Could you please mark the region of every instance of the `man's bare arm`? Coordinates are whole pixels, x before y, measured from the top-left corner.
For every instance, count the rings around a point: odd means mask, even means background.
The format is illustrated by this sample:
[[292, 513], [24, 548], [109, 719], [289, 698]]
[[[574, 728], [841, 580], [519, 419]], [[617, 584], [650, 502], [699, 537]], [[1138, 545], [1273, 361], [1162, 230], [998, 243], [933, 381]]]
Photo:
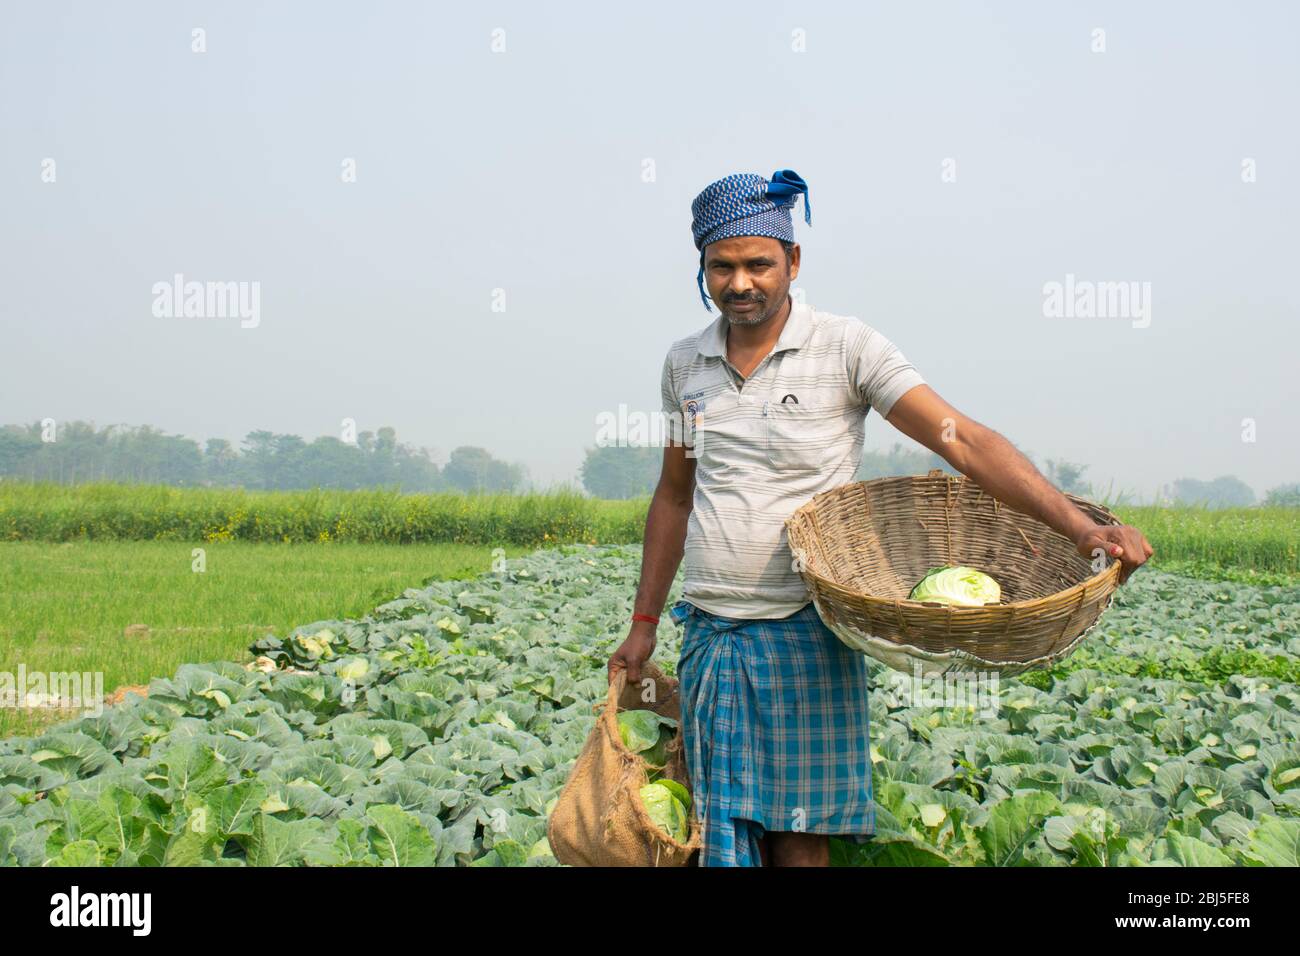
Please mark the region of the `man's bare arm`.
[[1126, 525], [1117, 527], [1099, 525], [1047, 481], [1031, 462], [1001, 435], [959, 412], [927, 385], [917, 385], [896, 401], [886, 419], [892, 426], [939, 455], [998, 500], [1045, 523], [1073, 541], [1081, 554], [1091, 559], [1096, 548], [1121, 560], [1121, 583], [1154, 552], [1140, 530]]
[[[661, 475], [652, 498], [645, 527], [641, 576], [634, 606], [634, 613], [660, 617], [683, 555], [688, 521], [693, 501], [695, 474], [695, 459], [686, 455], [686, 449], [679, 445], [668, 445], [665, 450]], [[627, 667], [629, 683], [641, 680], [641, 666], [652, 655], [656, 641], [656, 627], [648, 622], [632, 622], [626, 639], [610, 658], [607, 669], [610, 679], [617, 667]]]

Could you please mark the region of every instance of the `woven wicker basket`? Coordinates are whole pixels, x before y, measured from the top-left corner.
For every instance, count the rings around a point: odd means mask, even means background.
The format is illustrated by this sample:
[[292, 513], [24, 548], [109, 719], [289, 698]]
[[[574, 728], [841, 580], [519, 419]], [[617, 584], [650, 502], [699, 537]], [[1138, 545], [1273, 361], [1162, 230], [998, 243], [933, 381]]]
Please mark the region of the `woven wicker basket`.
[[[1048, 666], [1071, 654], [1107, 607], [1118, 584], [1120, 562], [1107, 557], [1108, 566], [1097, 574], [1069, 539], [1036, 520], [1002, 505], [964, 476], [952, 477], [936, 469], [925, 476], [893, 477], [848, 484], [818, 495], [799, 509], [786, 522], [790, 547], [823, 621], [847, 645], [904, 672], [929, 675], [965, 671], [991, 671], [1006, 676]], [[930, 568], [942, 565], [967, 565], [991, 575], [1001, 586], [1003, 603], [972, 609], [906, 599], [911, 589]], [[1100, 506], [1068, 494], [1068, 499], [1101, 524], [1120, 524], [1119, 518]]]

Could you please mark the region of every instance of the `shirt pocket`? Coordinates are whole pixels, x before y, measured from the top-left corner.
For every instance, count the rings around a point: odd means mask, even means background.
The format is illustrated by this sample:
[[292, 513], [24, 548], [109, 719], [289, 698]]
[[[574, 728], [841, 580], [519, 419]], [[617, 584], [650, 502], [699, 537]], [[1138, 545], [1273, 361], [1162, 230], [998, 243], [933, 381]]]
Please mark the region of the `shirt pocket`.
[[773, 402], [766, 405], [764, 412], [768, 464], [779, 471], [814, 471], [824, 467], [831, 458], [834, 447], [842, 441], [846, 422], [841, 409], [832, 405], [807, 405]]

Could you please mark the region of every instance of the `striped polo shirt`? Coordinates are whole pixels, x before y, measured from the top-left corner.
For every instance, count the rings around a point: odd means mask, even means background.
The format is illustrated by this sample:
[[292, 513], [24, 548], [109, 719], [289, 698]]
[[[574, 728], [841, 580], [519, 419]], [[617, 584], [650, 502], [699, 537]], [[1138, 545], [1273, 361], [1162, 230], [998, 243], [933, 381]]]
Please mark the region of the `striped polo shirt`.
[[742, 619], [783, 618], [798, 611], [812, 599], [794, 567], [783, 522], [814, 495], [852, 481], [862, 459], [865, 415], [872, 407], [885, 417], [899, 397], [924, 380], [889, 339], [856, 318], [832, 315], [795, 301], [777, 343], [746, 380], [726, 358], [727, 319], [721, 315], [708, 328], [673, 343], [664, 364], [661, 391], [669, 439], [686, 445], [696, 464], [696, 484], [685, 546], [683, 599], [713, 614]]

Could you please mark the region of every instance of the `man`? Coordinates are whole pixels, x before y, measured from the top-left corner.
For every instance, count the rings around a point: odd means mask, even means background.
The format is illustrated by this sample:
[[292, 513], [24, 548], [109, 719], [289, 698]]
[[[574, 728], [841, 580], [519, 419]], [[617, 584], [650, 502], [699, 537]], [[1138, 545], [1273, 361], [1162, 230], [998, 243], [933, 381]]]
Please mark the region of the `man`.
[[635, 684], [655, 647], [656, 624], [679, 564], [686, 558], [683, 600], [672, 608], [673, 620], [686, 624], [679, 664], [683, 735], [697, 813], [704, 827], [700, 865], [828, 865], [831, 834], [862, 843], [874, 832], [865, 657], [845, 647], [820, 620], [790, 555], [783, 521], [814, 495], [852, 480], [862, 457], [864, 415], [873, 407], [895, 428], [937, 453], [995, 498], [1068, 536], [1086, 558], [1104, 553], [1122, 562], [1121, 583], [1154, 552], [1138, 528], [1097, 525], [1056, 489], [1002, 436], [962, 414], [938, 395], [888, 339], [859, 320], [816, 311], [788, 296], [801, 262], [789, 212], [801, 194], [808, 224], [807, 184], [792, 170], [777, 170], [771, 179], [739, 173], [710, 184], [692, 203], [692, 233], [701, 255], [698, 281], [703, 302], [717, 302], [722, 315], [709, 327], [672, 345], [663, 368], [662, 394], [672, 433], [646, 524], [642, 573], [629, 635], [609, 660], [609, 675], [622, 666]]

